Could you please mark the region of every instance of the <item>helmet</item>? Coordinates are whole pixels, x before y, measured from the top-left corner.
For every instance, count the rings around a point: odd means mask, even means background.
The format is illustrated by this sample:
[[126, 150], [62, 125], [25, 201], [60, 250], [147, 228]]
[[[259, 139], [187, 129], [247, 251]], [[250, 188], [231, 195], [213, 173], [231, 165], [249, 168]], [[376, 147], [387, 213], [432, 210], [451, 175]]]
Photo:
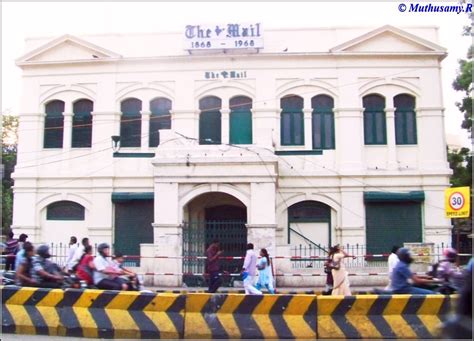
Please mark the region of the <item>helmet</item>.
[[443, 255], [448, 261], [453, 262], [455, 261], [458, 254], [456, 250], [452, 248], [448, 248], [443, 251]]
[[401, 248], [397, 251], [397, 255], [400, 261], [401, 261], [408, 264], [412, 262], [413, 262], [413, 258], [412, 258], [410, 250], [407, 248]]
[[49, 253], [49, 246], [44, 244], [37, 247], [37, 253], [40, 257], [45, 258], [49, 258], [52, 256]]
[[101, 255], [105, 249], [109, 249], [110, 248], [109, 244], [105, 243], [101, 243], [97, 246], [97, 250]]

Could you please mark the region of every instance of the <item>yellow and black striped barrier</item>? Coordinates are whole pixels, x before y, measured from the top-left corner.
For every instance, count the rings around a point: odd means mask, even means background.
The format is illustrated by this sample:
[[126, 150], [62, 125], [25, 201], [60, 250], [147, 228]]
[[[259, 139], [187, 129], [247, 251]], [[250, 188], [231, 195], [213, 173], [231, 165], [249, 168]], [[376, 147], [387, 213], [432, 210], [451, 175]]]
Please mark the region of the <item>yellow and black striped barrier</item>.
[[285, 338], [316, 338], [316, 295], [251, 295], [235, 294], [231, 295], [215, 294], [187, 294], [186, 304], [185, 333], [185, 338], [244, 338], [249, 339], [272, 338], [276, 339]]
[[319, 338], [342, 339], [355, 339], [366, 338], [389, 339], [399, 338], [406, 339], [423, 339], [438, 338], [440, 325], [450, 311], [450, 297], [441, 295], [430, 295], [426, 296], [418, 295], [362, 295], [349, 297], [337, 296], [324, 296], [318, 297], [317, 329]]
[[4, 333], [58, 335], [103, 338], [183, 338], [185, 299], [185, 295], [91, 290], [61, 290], [9, 287], [2, 287], [2, 310], [3, 314], [2, 325]]
[[439, 337], [439, 327], [450, 311], [454, 296], [431, 295], [427, 296], [411, 295], [366, 295], [352, 296], [278, 295], [209, 294], [201, 293], [187, 294], [124, 292], [93, 290], [69, 290], [7, 287], [0, 287], [2, 298], [2, 333], [72, 336], [99, 338], [220, 338], [299, 338], [344, 339], [374, 338], [385, 339], [426, 339]]

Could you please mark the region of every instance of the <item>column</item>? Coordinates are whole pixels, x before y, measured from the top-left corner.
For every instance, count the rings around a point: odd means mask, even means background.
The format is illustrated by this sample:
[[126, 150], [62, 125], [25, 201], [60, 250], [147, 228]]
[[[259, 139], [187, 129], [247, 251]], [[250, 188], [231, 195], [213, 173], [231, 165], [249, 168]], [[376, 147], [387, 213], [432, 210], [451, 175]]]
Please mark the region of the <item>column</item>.
[[157, 132], [150, 132], [150, 120], [151, 112], [145, 111], [141, 111], [141, 151], [143, 152], [148, 150], [149, 148], [149, 138], [150, 134], [160, 134]]
[[[120, 135], [120, 122], [121, 112], [103, 112], [95, 111], [92, 112], [93, 118], [92, 141], [92, 151], [96, 151], [104, 149], [111, 146], [112, 144], [111, 136], [116, 135]], [[113, 152], [107, 151], [111, 154]]]
[[[179, 221], [178, 190], [178, 183], [165, 183], [155, 182], [154, 223], [152, 224], [154, 232], [154, 243], [155, 247], [154, 251], [156, 256], [180, 256], [183, 254], [182, 247], [182, 227]], [[154, 273], [181, 273], [182, 269], [182, 259], [170, 259], [164, 258], [158, 262], [154, 261], [153, 270]], [[169, 276], [154, 276], [154, 285], [165, 286], [180, 286], [182, 281], [182, 276], [171, 275]]]
[[67, 151], [71, 149], [72, 139], [72, 121], [74, 114], [72, 113], [65, 113], [67, 112], [63, 113], [64, 118], [63, 135], [63, 150]]
[[336, 231], [336, 236], [331, 239], [333, 244], [339, 243], [344, 244], [365, 244], [365, 208], [363, 198], [363, 187], [354, 187], [360, 185], [360, 182], [356, 181], [359, 179], [342, 179], [341, 186], [341, 225]]
[[221, 143], [224, 144], [229, 144], [230, 140], [230, 111], [228, 108], [224, 108], [220, 110], [221, 112]]
[[392, 170], [397, 170], [398, 168], [397, 157], [396, 146], [395, 123], [395, 114], [394, 116], [395, 108], [386, 108], [385, 111], [386, 116], [387, 138], [388, 157], [387, 158], [387, 169]]
[[341, 173], [350, 174], [361, 171], [363, 167], [363, 150], [364, 146], [363, 123], [363, 108], [334, 108], [335, 118], [335, 128], [337, 139], [337, 162]]
[[276, 230], [277, 226], [276, 222], [275, 199], [276, 193], [275, 184], [272, 182], [262, 182], [258, 183], [251, 183], [251, 199], [249, 219], [247, 226], [248, 230], [248, 241], [254, 243], [255, 248], [267, 248], [269, 252], [274, 254], [276, 247]]
[[[303, 112], [304, 112], [304, 134], [305, 150], [309, 150], [313, 149], [312, 140], [312, 109], [310, 108], [305, 108]], [[305, 103], [307, 102], [306, 100]]]

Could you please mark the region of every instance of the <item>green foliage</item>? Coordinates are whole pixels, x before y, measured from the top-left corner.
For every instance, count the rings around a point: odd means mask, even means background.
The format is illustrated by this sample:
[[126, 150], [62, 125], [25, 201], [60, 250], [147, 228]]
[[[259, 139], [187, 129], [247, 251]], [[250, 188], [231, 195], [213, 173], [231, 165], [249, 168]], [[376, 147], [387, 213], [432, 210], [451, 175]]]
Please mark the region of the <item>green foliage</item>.
[[18, 117], [9, 115], [4, 115], [2, 118], [2, 163], [3, 167], [2, 190], [2, 229], [3, 235], [9, 229], [12, 223], [13, 205], [13, 192], [12, 187], [14, 182], [10, 175], [13, 173], [16, 162], [17, 152], [17, 139]]
[[470, 186], [472, 185], [472, 159], [469, 148], [462, 148], [459, 150], [448, 150], [448, 160], [450, 167], [453, 171], [450, 181], [453, 187]]
[[464, 116], [464, 119], [461, 125], [462, 129], [466, 129], [471, 133], [472, 125], [472, 99], [471, 94], [473, 90], [473, 80], [472, 75], [473, 65], [472, 54], [474, 48], [472, 44], [468, 51], [467, 56], [467, 60], [463, 59], [459, 60], [459, 70], [455, 79], [452, 85], [455, 90], [464, 92], [465, 96], [461, 102], [455, 103]]

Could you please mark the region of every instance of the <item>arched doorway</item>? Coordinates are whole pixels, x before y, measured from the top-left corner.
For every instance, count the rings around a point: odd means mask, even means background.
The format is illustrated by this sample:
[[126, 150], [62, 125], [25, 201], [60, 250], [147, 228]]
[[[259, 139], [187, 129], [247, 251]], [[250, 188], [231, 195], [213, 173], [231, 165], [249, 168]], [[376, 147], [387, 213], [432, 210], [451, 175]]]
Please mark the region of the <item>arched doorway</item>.
[[[222, 256], [227, 257], [235, 257], [245, 255], [247, 240], [247, 229], [245, 225], [247, 221], [247, 208], [242, 202], [229, 194], [218, 192], [211, 192], [200, 195], [192, 200], [184, 207], [183, 242], [183, 282], [190, 286], [205, 286], [205, 280], [203, 276], [193, 276], [189, 273], [205, 273], [205, 259], [196, 258], [204, 256], [207, 248], [214, 240], [218, 240], [224, 252]], [[231, 273], [239, 272], [243, 262], [241, 259], [226, 259], [221, 262], [221, 270]], [[232, 281], [232, 277], [224, 278], [224, 285], [229, 285]]]

